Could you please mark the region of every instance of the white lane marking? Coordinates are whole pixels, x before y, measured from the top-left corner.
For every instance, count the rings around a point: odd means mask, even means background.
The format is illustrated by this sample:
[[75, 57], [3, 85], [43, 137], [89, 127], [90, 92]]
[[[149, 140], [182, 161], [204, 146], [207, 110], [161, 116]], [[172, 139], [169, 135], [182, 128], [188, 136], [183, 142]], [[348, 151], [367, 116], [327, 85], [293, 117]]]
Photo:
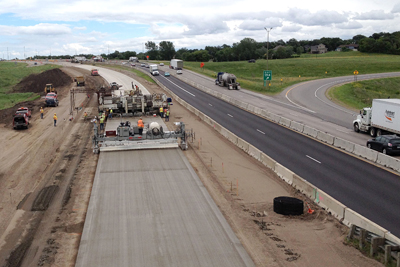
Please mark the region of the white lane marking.
[[175, 86], [179, 88], [185, 92], [193, 96], [194, 98], [195, 96], [195, 95], [184, 89], [176, 84], [170, 80], [166, 78], [163, 76], [162, 77], [164, 78], [168, 81], [175, 85]]
[[233, 117], [231, 114], [227, 114], [228, 116]]
[[211, 106], [213, 105], [209, 103], [209, 106]]
[[335, 129], [335, 130], [345, 133], [351, 133], [348, 131], [344, 131], [339, 129]]
[[297, 117], [297, 116], [299, 116], [292, 113], [288, 113], [290, 114]]
[[[314, 94], [316, 98], [327, 105], [328, 105], [336, 109], [344, 112], [350, 114], [354, 115], [354, 112], [349, 112], [348, 110], [341, 108], [326, 101], [317, 96], [317, 92], [322, 88], [328, 85], [335, 84], [346, 83], [351, 82], [351, 79], [347, 79], [349, 80], [342, 80], [329, 83], [328, 83], [317, 88]], [[328, 88], [332, 87], [333, 86], [329, 86]]]
[[289, 98], [287, 94], [286, 95], [287, 100], [293, 104], [294, 105], [303, 110], [308, 111], [312, 113], [316, 113], [315, 111], [308, 109], [294, 102]]
[[321, 164], [321, 162], [307, 155], [305, 156], [316, 162], [320, 164]]
[[265, 135], [266, 134], [262, 131], [258, 129], [256, 129], [257, 131]]

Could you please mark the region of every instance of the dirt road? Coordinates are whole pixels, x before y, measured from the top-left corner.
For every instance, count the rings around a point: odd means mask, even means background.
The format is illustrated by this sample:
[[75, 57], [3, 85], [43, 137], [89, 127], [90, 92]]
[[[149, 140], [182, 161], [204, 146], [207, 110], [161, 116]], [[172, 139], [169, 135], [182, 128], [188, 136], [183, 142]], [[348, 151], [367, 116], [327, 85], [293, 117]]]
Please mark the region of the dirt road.
[[[81, 115], [84, 109], [90, 114], [95, 114], [98, 110], [93, 100], [89, 102], [85, 95], [79, 96], [77, 102], [83, 102], [83, 109], [73, 120], [69, 122], [68, 89], [72, 85], [65, 85], [63, 99], [57, 109], [60, 121], [57, 127], [53, 127], [51, 116], [54, 109], [46, 109], [44, 120], [40, 120], [37, 110], [34, 114], [32, 126], [28, 131], [14, 131], [10, 125], [4, 123], [0, 129], [1, 144], [5, 144], [0, 157], [0, 266], [70, 266], [74, 265], [96, 165], [97, 157], [91, 150], [91, 123], [82, 121]], [[274, 213], [272, 207], [273, 198], [277, 196], [295, 196], [306, 200], [289, 186], [283, 182], [272, 172], [231, 144], [192, 114], [175, 102], [171, 109], [170, 127], [176, 120], [185, 122], [187, 130], [193, 129], [195, 136], [186, 155], [224, 215], [253, 259], [257, 266], [380, 266], [377, 262], [363, 256], [360, 252], [343, 244], [346, 228], [314, 205], [315, 213], [296, 217], [281, 216]], [[159, 87], [127, 72], [144, 85], [152, 92], [162, 92]], [[83, 70], [63, 69], [73, 76]]]

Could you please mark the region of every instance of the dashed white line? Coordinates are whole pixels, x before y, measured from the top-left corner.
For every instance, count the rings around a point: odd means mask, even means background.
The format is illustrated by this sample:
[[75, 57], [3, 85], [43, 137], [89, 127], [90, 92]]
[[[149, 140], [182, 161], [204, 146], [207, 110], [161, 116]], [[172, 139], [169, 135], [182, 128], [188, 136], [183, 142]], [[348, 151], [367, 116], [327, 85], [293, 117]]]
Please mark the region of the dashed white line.
[[258, 129], [256, 129], [257, 131], [265, 135], [266, 134], [262, 131]]
[[320, 164], [321, 164], [321, 162], [313, 158], [308, 155], [305, 156], [316, 162]]
[[233, 117], [231, 114], [227, 114], [228, 116]]
[[351, 133], [349, 131], [345, 131], [338, 129], [334, 129], [340, 132], [347, 133]]
[[211, 106], [213, 105], [209, 103], [209, 106]]

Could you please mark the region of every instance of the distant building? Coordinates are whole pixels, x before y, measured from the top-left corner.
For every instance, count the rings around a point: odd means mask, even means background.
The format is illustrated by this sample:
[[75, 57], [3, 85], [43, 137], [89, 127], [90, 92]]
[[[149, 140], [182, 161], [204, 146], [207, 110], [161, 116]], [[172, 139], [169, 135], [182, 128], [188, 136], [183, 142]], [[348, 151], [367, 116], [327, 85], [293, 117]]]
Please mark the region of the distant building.
[[316, 46], [313, 46], [309, 47], [311, 48], [311, 54], [322, 54], [327, 52], [328, 51], [325, 45], [324, 44], [320, 44]]
[[357, 44], [349, 44], [347, 45], [341, 45], [338, 47], [337, 47], [335, 51], [342, 51], [342, 48], [346, 47], [348, 49], [354, 51], [358, 51], [359, 45]]
[[304, 50], [307, 54], [310, 50], [311, 46], [309, 45], [305, 45], [304, 48]]

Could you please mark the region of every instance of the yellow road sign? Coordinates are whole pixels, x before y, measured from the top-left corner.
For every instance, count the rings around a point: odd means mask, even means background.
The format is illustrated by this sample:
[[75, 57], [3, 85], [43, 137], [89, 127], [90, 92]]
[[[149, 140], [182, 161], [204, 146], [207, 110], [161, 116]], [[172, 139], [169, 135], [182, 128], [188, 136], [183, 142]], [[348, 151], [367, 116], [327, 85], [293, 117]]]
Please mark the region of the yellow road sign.
[[356, 70], [352, 73], [354, 73], [354, 75], [358, 75], [360, 73]]

